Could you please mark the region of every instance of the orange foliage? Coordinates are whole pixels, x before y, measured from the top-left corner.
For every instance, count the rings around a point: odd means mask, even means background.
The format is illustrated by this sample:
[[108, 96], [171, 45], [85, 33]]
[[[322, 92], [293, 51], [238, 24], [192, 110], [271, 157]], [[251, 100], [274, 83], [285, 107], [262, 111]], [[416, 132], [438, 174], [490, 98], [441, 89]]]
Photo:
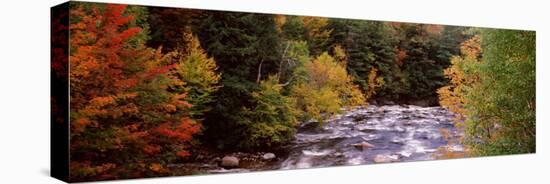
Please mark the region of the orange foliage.
[[176, 154], [181, 157], [186, 157], [190, 155], [191, 154], [187, 151], [183, 150], [184, 151], [180, 151]]
[[199, 132], [201, 127], [200, 124], [199, 124], [194, 121], [190, 119], [183, 119], [181, 123], [180, 123], [176, 126], [172, 126], [168, 123], [161, 124], [157, 129], [157, 132], [164, 136], [171, 138], [176, 138], [180, 140], [181, 141], [190, 141], [192, 137], [190, 136]]
[[402, 66], [403, 65], [405, 60], [407, 57], [408, 56], [406, 51], [399, 49], [395, 49], [397, 50], [396, 53], [396, 57], [398, 66]]
[[461, 125], [464, 118], [462, 115], [465, 114], [463, 106], [465, 103], [466, 98], [462, 95], [464, 88], [466, 88], [474, 83], [478, 80], [476, 76], [470, 76], [466, 75], [463, 67], [464, 63], [469, 62], [478, 62], [478, 57], [481, 51], [480, 42], [480, 36], [475, 36], [470, 39], [466, 41], [461, 44], [461, 50], [462, 56], [453, 56], [451, 59], [452, 66], [444, 70], [445, 76], [450, 79], [449, 85], [443, 87], [438, 90], [439, 97], [441, 105], [447, 108], [453, 112], [457, 115], [455, 122], [457, 125]]
[[[128, 170], [138, 176], [152, 172], [161, 173], [168, 171], [159, 163], [167, 163], [164, 157], [153, 157], [159, 154], [171, 154], [178, 158], [189, 156], [187, 149], [194, 135], [201, 131], [201, 125], [188, 117], [185, 110], [193, 105], [185, 101], [186, 94], [172, 92], [168, 87], [174, 83], [185, 85], [181, 81], [168, 75], [175, 65], [171, 55], [162, 53], [160, 49], [155, 50], [128, 41], [140, 33], [141, 28], [129, 26], [128, 22], [135, 20], [133, 16], [125, 14], [126, 5], [107, 4], [103, 9], [97, 5], [86, 8], [82, 6], [72, 7], [70, 13], [76, 20], [69, 26], [71, 33], [70, 74], [71, 140], [71, 177], [73, 181], [117, 177], [116, 173], [109, 176], [104, 173], [114, 170]], [[142, 165], [136, 168], [134, 158], [148, 158], [137, 161]]]
[[[464, 115], [466, 110], [464, 107], [467, 99], [464, 95], [464, 90], [470, 87], [479, 80], [476, 75], [468, 75], [465, 71], [465, 64], [475, 62], [479, 62], [478, 58], [481, 52], [480, 37], [476, 35], [470, 39], [463, 42], [460, 47], [462, 56], [453, 56], [451, 59], [452, 66], [444, 70], [445, 75], [450, 81], [448, 85], [437, 90], [441, 106], [445, 107], [455, 114], [454, 122], [458, 129], [463, 129], [465, 119]], [[439, 158], [460, 158], [466, 156], [467, 151], [457, 153], [450, 150], [449, 146], [445, 146], [438, 149], [438, 153], [440, 154]], [[460, 142], [462, 138], [454, 139], [449, 137], [448, 130], [441, 130], [442, 134], [450, 145]]]

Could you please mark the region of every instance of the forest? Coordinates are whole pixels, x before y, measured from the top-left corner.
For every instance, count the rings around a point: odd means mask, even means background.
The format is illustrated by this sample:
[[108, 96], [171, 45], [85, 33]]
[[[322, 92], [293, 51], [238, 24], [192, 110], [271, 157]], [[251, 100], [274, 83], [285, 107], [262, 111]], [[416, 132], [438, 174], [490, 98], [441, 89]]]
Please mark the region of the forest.
[[[127, 5], [71, 2], [68, 27], [54, 31], [69, 31], [70, 139], [70, 176], [72, 181], [83, 181], [214, 173], [313, 167], [405, 161], [532, 153], [536, 152], [535, 139], [535, 31], [530, 31], [315, 17]], [[302, 149], [312, 140], [329, 129], [332, 133], [346, 129], [348, 138], [339, 137]], [[387, 140], [389, 127], [398, 132], [417, 131], [408, 140], [392, 138]], [[424, 143], [421, 151], [407, 151], [409, 146], [419, 145], [417, 140], [433, 139], [429, 147]], [[400, 154], [383, 155], [383, 149], [397, 149]], [[61, 72], [66, 68], [53, 64], [51, 70]], [[422, 132], [414, 127], [431, 127], [432, 132]], [[333, 164], [326, 164], [328, 156], [337, 160]], [[199, 163], [216, 169], [200, 169]], [[367, 152], [375, 158], [359, 157]], [[351, 119], [352, 125], [345, 124], [345, 118]], [[380, 134], [382, 138], [370, 138]]]

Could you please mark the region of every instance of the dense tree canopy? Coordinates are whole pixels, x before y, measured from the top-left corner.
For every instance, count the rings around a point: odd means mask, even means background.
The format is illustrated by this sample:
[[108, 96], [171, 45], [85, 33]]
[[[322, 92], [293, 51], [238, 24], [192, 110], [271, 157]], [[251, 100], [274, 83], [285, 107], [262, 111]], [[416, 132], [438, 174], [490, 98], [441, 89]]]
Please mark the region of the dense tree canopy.
[[[258, 150], [277, 151], [293, 141], [301, 123], [315, 123], [322, 127], [325, 121], [346, 110], [371, 103], [390, 104], [394, 103], [430, 106], [442, 105], [456, 114], [455, 124], [465, 130], [463, 141], [472, 155], [494, 155], [506, 153], [530, 153], [535, 151], [535, 32], [420, 24], [247, 13], [89, 3], [72, 3], [70, 11], [70, 44], [69, 52], [71, 168], [71, 177], [75, 180], [125, 178], [148, 176], [171, 175], [170, 163], [182, 163], [201, 156], [199, 152], [206, 150], [229, 151], [239, 150], [246, 151]], [[56, 64], [53, 68], [54, 72], [64, 70]]]
[[439, 90], [440, 97], [442, 104], [460, 115], [456, 122], [465, 127], [465, 143], [470, 147], [472, 155], [495, 155], [519, 153], [535, 153], [535, 117], [536, 113], [535, 102], [535, 36], [534, 32], [508, 30], [484, 29], [476, 29], [477, 35], [464, 42], [461, 47], [462, 56], [456, 56], [452, 57], [453, 66], [445, 71], [447, 77], [451, 79], [450, 85], [444, 87]]

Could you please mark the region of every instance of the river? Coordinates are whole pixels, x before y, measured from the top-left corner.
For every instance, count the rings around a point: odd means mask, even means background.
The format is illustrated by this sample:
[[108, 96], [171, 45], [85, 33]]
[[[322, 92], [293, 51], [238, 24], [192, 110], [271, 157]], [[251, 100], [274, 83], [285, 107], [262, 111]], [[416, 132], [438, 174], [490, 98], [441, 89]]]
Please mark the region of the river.
[[461, 144], [449, 145], [441, 132], [445, 128], [450, 134], [450, 138], [458, 138], [462, 133], [457, 130], [452, 122], [453, 114], [441, 107], [424, 107], [405, 105], [383, 106], [371, 105], [366, 108], [357, 108], [346, 113], [330, 119], [325, 126], [317, 127], [305, 124], [300, 128], [290, 152], [289, 157], [281, 163], [281, 169], [286, 169], [367, 164], [386, 162], [399, 162], [429, 160], [433, 160], [438, 148], [444, 146], [450, 146], [453, 151], [458, 152], [464, 151]]
[[[320, 125], [316, 122], [304, 123], [299, 127], [294, 141], [284, 148], [286, 154], [278, 155], [276, 159], [266, 161], [261, 159], [262, 152], [255, 155], [240, 153], [232, 154], [242, 160], [239, 168], [229, 169], [218, 167], [219, 157], [208, 163], [201, 163], [201, 173], [216, 173], [243, 172], [263, 170], [309, 168], [380, 163], [434, 160], [440, 147], [448, 147], [452, 152], [463, 153], [463, 146], [459, 144], [450, 142], [447, 140], [458, 139], [463, 133], [452, 124], [453, 116], [451, 112], [441, 107], [424, 107], [409, 105], [386, 105], [380, 106], [370, 105], [366, 107], [359, 107], [346, 110], [344, 114], [337, 115], [327, 120]], [[447, 131], [447, 138], [442, 134], [442, 130]]]

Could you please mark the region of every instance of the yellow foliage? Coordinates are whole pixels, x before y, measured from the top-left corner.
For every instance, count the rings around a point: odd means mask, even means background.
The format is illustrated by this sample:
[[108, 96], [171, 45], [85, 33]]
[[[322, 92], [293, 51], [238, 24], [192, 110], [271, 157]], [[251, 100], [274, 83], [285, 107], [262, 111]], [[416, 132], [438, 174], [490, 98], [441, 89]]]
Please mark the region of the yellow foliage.
[[303, 24], [304, 29], [305, 27], [305, 39], [310, 46], [310, 53], [318, 54], [326, 50], [326, 48], [329, 43], [332, 30], [328, 28], [329, 20], [328, 18], [316, 17], [305, 17], [299, 16], [301, 17], [297, 17]]
[[328, 41], [328, 37], [329, 39], [331, 32], [332, 34], [332, 30], [328, 30], [324, 29], [328, 24], [329, 23], [329, 19], [328, 18], [316, 17], [310, 17], [302, 16], [304, 17], [300, 17], [304, 25], [304, 26], [308, 31], [307, 33], [309, 38], [316, 40]]
[[[466, 65], [469, 63], [479, 62], [478, 58], [481, 52], [480, 39], [477, 35], [461, 44], [461, 56], [452, 56], [451, 61], [452, 65], [444, 71], [445, 76], [450, 80], [448, 85], [437, 90], [439, 97], [440, 104], [448, 109], [455, 114], [454, 124], [459, 128], [463, 128], [465, 119], [464, 114], [466, 114], [466, 110], [463, 105], [467, 103], [467, 98], [464, 96], [465, 90], [475, 84], [480, 79], [475, 75], [469, 75], [464, 71], [467, 70]], [[437, 158], [461, 158], [466, 156], [467, 151], [458, 153], [452, 151], [449, 146], [445, 146], [438, 148], [438, 154]], [[442, 136], [448, 141], [448, 145], [455, 144], [463, 140], [456, 140], [449, 137], [448, 130], [441, 130]]]
[[384, 85], [384, 78], [382, 77], [377, 77], [377, 73], [378, 69], [374, 67], [372, 67], [369, 73], [367, 81], [368, 86], [368, 90], [366, 95], [368, 99], [369, 98], [373, 95], [376, 94], [376, 88], [378, 88]]
[[213, 97], [211, 94], [218, 90], [222, 86], [218, 84], [221, 78], [221, 73], [216, 72], [217, 68], [215, 60], [207, 55], [201, 46], [198, 38], [194, 35], [190, 33], [184, 33], [183, 36], [186, 43], [186, 47], [172, 53], [178, 57], [175, 69], [172, 75], [173, 81], [172, 86], [177, 89], [177, 91], [186, 94], [184, 99], [194, 106], [190, 110], [190, 116], [201, 115], [210, 109], [205, 105], [213, 101]]
[[341, 66], [346, 66], [347, 64], [347, 58], [345, 49], [340, 46], [341, 45], [337, 45], [333, 48], [333, 52], [334, 58], [338, 64], [343, 65]]
[[280, 34], [282, 32], [282, 28], [283, 26], [286, 22], [286, 16], [284, 15], [276, 15], [275, 18], [275, 22], [277, 29], [277, 30]]
[[463, 114], [465, 114], [465, 110], [463, 106], [466, 102], [466, 98], [463, 96], [465, 88], [467, 88], [474, 84], [478, 80], [476, 76], [472, 75], [467, 75], [465, 72], [465, 63], [479, 62], [478, 58], [481, 51], [480, 43], [480, 39], [477, 35], [466, 41], [461, 44], [461, 50], [462, 56], [453, 56], [451, 59], [452, 66], [444, 70], [444, 73], [447, 78], [450, 79], [449, 85], [443, 87], [437, 90], [437, 92], [439, 95], [440, 104], [456, 114], [455, 124], [461, 126], [464, 119]]
[[[352, 79], [347, 73], [345, 67], [339, 64], [334, 58], [325, 52], [320, 55], [311, 61], [307, 61], [304, 63], [305, 77], [307, 79], [300, 81], [291, 88], [291, 96], [296, 99], [298, 108], [302, 117], [307, 120], [314, 119], [320, 121], [333, 115], [340, 112], [342, 107], [349, 106], [363, 105], [366, 99], [360, 91], [358, 86], [352, 83]], [[340, 59], [345, 58], [345, 55], [338, 55]]]
[[186, 84], [190, 85], [194, 85], [201, 88], [206, 88], [209, 90], [214, 91], [220, 88], [222, 86], [216, 85], [221, 78], [221, 73], [216, 73], [217, 67], [216, 63], [213, 58], [208, 57], [206, 53], [202, 48], [198, 39], [195, 35], [188, 33], [184, 33], [184, 40], [186, 40], [187, 45], [186, 47], [187, 53], [178, 53], [178, 55], [181, 55], [177, 67], [177, 73], [183, 80]]
[[342, 87], [347, 84], [348, 79], [347, 72], [344, 67], [341, 66], [336, 63], [333, 57], [329, 55], [325, 52], [319, 56], [311, 62], [306, 62], [305, 66], [308, 72], [309, 78], [309, 82], [319, 90], [323, 87], [327, 86], [338, 90], [338, 87]]

